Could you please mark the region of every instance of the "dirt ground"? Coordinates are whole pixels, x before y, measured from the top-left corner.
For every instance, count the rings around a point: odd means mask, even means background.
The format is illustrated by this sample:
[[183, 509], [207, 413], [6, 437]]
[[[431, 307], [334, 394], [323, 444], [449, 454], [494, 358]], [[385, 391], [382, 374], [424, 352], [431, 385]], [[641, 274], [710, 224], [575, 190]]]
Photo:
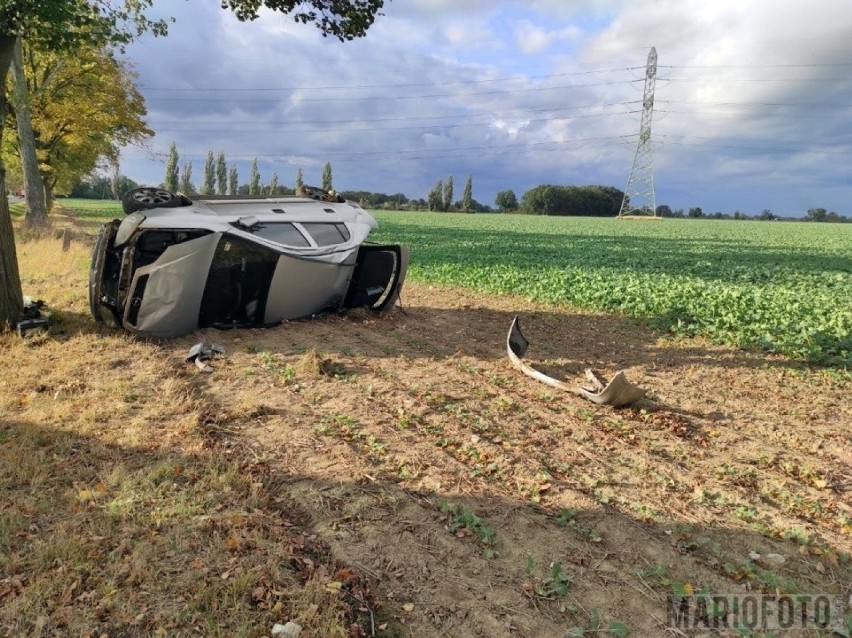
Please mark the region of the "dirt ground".
[[[732, 594], [751, 591], [821, 593], [849, 600], [852, 467], [852, 404], [848, 376], [811, 369], [774, 356], [733, 351], [695, 342], [674, 344], [624, 318], [534, 306], [517, 298], [486, 297], [471, 292], [409, 284], [403, 306], [382, 319], [360, 314], [295, 322], [264, 331], [206, 332], [228, 350], [211, 375], [197, 374], [194, 384], [217, 422], [233, 428], [234, 442], [271, 464], [336, 556], [370, 579], [384, 604], [381, 623], [406, 636], [552, 637], [626, 627], [637, 637], [666, 634], [666, 595], [679, 590]], [[608, 375], [622, 368], [631, 380], [647, 389], [655, 404], [644, 410], [614, 410], [548, 388], [514, 372], [505, 356], [505, 334], [516, 312], [532, 345], [527, 358], [552, 374], [580, 382], [588, 365]], [[199, 335], [165, 345], [177, 358]]]
[[[40, 272], [54, 250], [26, 244], [21, 250], [26, 289], [48, 289], [60, 320], [51, 336], [25, 344], [5, 336], [2, 344], [15, 360], [0, 377], [0, 453], [33, 439], [38, 459], [24, 469], [0, 468], [0, 486], [22, 499], [15, 521], [0, 524], [16, 574], [0, 574], [0, 621], [4, 605], [24, 605], [25, 590], [67, 579], [55, 596], [59, 608], [92, 606], [92, 621], [115, 627], [121, 612], [139, 635], [156, 635], [168, 615], [172, 635], [227, 635], [220, 629], [203, 632], [180, 606], [207, 597], [218, 602], [203, 609], [212, 625], [230, 617], [225, 599], [236, 595], [222, 585], [240, 563], [253, 566], [240, 585], [239, 600], [274, 590], [276, 546], [317, 546], [313, 559], [343, 568], [319, 587], [326, 594], [355, 573], [372, 597], [356, 607], [362, 628], [350, 636], [471, 637], [663, 636], [762, 635], [667, 627], [666, 597], [671, 594], [825, 594], [832, 602], [835, 620], [846, 613], [852, 589], [852, 386], [848, 372], [815, 368], [775, 356], [716, 347], [699, 341], [675, 341], [625, 318], [532, 304], [519, 297], [496, 297], [408, 282], [401, 307], [380, 318], [360, 312], [287, 323], [267, 330], [204, 331], [171, 341], [135, 340], [94, 325], [86, 311], [83, 248]], [[586, 366], [608, 376], [620, 369], [653, 399], [642, 409], [609, 409], [540, 384], [513, 370], [505, 355], [506, 332], [516, 313], [531, 344], [526, 360], [553, 375], [581, 383]], [[81, 576], [65, 573], [52, 552], [63, 526], [110, 545], [96, 556], [83, 544], [76, 558]], [[183, 361], [189, 347], [204, 337], [227, 349], [206, 374]], [[172, 535], [167, 552], [143, 554], [138, 542], [132, 578], [127, 577], [128, 529], [143, 539]], [[155, 617], [158, 573], [168, 574], [188, 591]], [[284, 612], [244, 599], [240, 626], [257, 627], [253, 613], [284, 620]], [[49, 628], [56, 613], [33, 593], [26, 602]], [[252, 474], [200, 467], [212, 454]], [[116, 574], [89, 587], [104, 603], [75, 594], [113, 567]], [[60, 520], [56, 511], [77, 500], [77, 522]], [[66, 475], [32, 477], [49, 462]], [[57, 500], [35, 502], [47, 483]], [[162, 514], [162, 503], [180, 496], [172, 514]], [[303, 637], [324, 635], [306, 619]], [[206, 481], [181, 482], [192, 467]], [[40, 551], [41, 585], [31, 570]], [[810, 630], [781, 635], [831, 635]]]

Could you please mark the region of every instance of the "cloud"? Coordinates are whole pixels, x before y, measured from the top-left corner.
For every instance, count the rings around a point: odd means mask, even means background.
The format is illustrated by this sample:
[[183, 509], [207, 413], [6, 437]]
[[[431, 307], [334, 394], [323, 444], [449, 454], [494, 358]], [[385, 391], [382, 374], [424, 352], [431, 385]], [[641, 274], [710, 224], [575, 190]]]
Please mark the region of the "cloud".
[[[266, 11], [256, 22], [240, 23], [212, 3], [176, 4], [177, 22], [166, 39], [143, 39], [127, 53], [137, 65], [156, 137], [152, 145], [163, 155], [174, 139], [183, 159], [196, 162], [196, 176], [208, 149], [223, 150], [245, 178], [251, 158], [258, 157], [265, 177], [276, 171], [283, 184], [302, 166], [307, 182], [318, 181], [325, 160], [333, 163], [336, 187], [425, 195], [438, 177], [473, 175], [475, 198], [489, 204], [497, 191], [512, 187], [518, 194], [539, 183], [606, 183], [623, 189], [638, 135], [646, 56], [653, 45], [659, 54], [653, 134], [658, 201], [676, 207], [702, 206], [705, 210], [800, 211], [816, 205], [852, 214], [852, 179], [842, 159], [849, 155], [852, 132], [846, 115], [852, 100], [852, 12], [845, 11], [847, 0], [814, 0], [808, 3], [676, 0], [596, 1], [516, 0], [412, 0], [388, 3], [366, 38], [344, 44], [321, 36], [317, 30]], [[162, 180], [163, 166], [128, 149], [124, 169], [131, 177], [154, 183]]]
[[516, 26], [515, 41], [520, 50], [529, 55], [541, 53], [554, 43], [559, 41], [576, 39], [581, 34], [581, 30], [573, 25], [557, 30], [548, 30], [527, 20], [523, 20]]

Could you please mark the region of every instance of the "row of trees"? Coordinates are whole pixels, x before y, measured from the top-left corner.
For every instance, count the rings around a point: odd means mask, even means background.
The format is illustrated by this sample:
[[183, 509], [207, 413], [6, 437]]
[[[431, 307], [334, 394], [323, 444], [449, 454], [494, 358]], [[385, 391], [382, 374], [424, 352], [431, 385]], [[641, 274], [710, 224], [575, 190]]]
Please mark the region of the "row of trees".
[[447, 212], [456, 211], [470, 213], [491, 211], [490, 207], [482, 205], [473, 198], [472, 176], [468, 175], [464, 185], [461, 200], [454, 201], [454, 178], [451, 174], [446, 180], [438, 179], [425, 200], [414, 200], [418, 207], [421, 201], [429, 211]]
[[8, 185], [15, 190], [24, 190], [27, 196], [25, 222], [29, 226], [45, 225], [56, 192], [68, 192], [74, 182], [100, 164], [117, 165], [120, 147], [129, 144], [138, 144], [153, 134], [144, 121], [146, 110], [143, 98], [135, 86], [135, 75], [127, 64], [116, 59], [113, 50], [106, 45], [82, 44], [72, 52], [52, 50], [47, 43], [16, 40], [13, 52], [7, 114], [4, 125], [17, 133], [5, 137], [1, 152], [3, 163], [7, 168]]
[[[302, 167], [297, 169], [293, 189], [281, 184], [277, 172], [273, 172], [268, 181], [262, 180], [257, 157], [253, 159], [249, 171], [249, 181], [243, 184], [239, 183], [238, 166], [233, 162], [229, 167], [223, 150], [216, 154], [211, 150], [208, 151], [203, 170], [203, 180], [197, 188], [193, 180], [193, 162], [185, 161], [181, 166], [177, 145], [171, 142], [162, 185], [166, 190], [183, 193], [189, 196], [198, 195], [248, 195], [267, 196], [292, 195], [304, 184]], [[323, 168], [321, 183], [322, 188], [329, 191], [333, 190], [333, 178], [331, 163], [327, 161]]]
[[[736, 210], [732, 215], [718, 211], [712, 214], [706, 213], [699, 207], [693, 207], [685, 211], [681, 209], [672, 210], [668, 205], [661, 205], [656, 208], [657, 215], [668, 218], [710, 219], [725, 220], [743, 220], [762, 221], [791, 220], [791, 218], [781, 217], [775, 214], [769, 209], [763, 209], [759, 214], [752, 216]], [[829, 212], [824, 208], [810, 208], [803, 218], [797, 218], [801, 221], [812, 222], [841, 223], [851, 223], [852, 219], [834, 212]]]

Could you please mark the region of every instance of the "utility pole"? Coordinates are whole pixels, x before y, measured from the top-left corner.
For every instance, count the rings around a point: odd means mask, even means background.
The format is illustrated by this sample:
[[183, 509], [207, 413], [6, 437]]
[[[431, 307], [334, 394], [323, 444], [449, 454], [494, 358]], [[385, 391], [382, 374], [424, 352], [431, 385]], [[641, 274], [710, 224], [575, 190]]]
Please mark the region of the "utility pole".
[[657, 67], [657, 55], [656, 50], [653, 46], [648, 55], [647, 61], [639, 139], [626, 187], [624, 193], [624, 197], [618, 217], [631, 217], [635, 216], [650, 217], [657, 217], [654, 186], [651, 138], [651, 128]]

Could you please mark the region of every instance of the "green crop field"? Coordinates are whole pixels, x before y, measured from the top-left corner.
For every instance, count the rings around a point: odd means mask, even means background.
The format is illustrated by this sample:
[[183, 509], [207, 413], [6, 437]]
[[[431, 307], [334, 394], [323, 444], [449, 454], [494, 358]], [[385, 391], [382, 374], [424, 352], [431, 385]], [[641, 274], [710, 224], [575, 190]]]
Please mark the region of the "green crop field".
[[[782, 353], [808, 361], [852, 368], [852, 225], [700, 220], [629, 221], [606, 218], [585, 218], [394, 212], [375, 212], [381, 226], [374, 237], [377, 241], [404, 243], [412, 247], [411, 278], [419, 281], [464, 286], [495, 294], [517, 294], [538, 301], [620, 313], [646, 319], [678, 335], [702, 335], [718, 343]], [[87, 200], [63, 200], [59, 203], [75, 212], [88, 227], [122, 214], [117, 203]]]
[[423, 281], [472, 287], [486, 292], [518, 294], [535, 300], [644, 317], [679, 335], [703, 335], [719, 343], [778, 352], [819, 363], [850, 367], [852, 356], [852, 225], [686, 220], [645, 221], [585, 218], [378, 212], [380, 227], [377, 240], [407, 243], [412, 247], [411, 278]]

